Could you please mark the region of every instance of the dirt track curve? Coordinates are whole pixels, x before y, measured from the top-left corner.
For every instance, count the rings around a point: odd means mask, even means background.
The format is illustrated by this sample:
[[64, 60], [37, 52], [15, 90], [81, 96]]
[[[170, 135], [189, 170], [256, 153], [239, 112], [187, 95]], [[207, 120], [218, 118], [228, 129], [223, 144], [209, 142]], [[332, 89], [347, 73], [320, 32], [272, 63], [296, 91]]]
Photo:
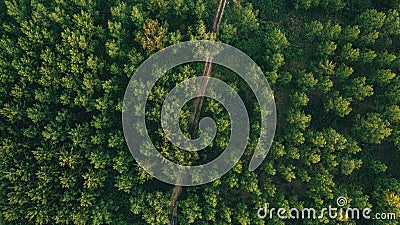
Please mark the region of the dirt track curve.
[[[192, 138], [194, 138], [196, 129], [197, 131], [200, 115], [204, 100], [204, 97], [199, 97], [194, 99], [192, 110], [192, 119], [189, 125], [189, 132]], [[171, 198], [171, 215], [169, 225], [178, 225], [177, 218], [177, 204], [179, 196], [182, 191], [182, 187], [178, 184], [174, 186]], [[227, 0], [220, 0], [213, 24], [213, 32], [218, 33], [227, 2]], [[205, 79], [200, 90], [199, 96], [203, 96], [207, 87], [209, 79], [212, 69], [212, 60], [213, 60], [212, 56], [207, 59], [205, 63], [203, 72], [203, 76], [207, 77], [209, 78]]]

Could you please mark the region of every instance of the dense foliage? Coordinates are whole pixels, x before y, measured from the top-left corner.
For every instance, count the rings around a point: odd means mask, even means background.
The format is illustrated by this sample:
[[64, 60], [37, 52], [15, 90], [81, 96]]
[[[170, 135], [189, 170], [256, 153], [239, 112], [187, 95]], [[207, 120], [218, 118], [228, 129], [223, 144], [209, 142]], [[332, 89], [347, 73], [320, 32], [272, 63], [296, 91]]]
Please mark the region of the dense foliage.
[[[178, 220], [180, 224], [292, 224], [345, 224], [398, 224], [400, 220], [348, 221], [330, 220], [326, 217], [318, 220], [262, 220], [257, 217], [257, 209], [267, 203], [272, 207], [313, 207], [317, 209], [336, 204], [336, 198], [343, 196], [347, 198], [349, 206], [362, 208], [371, 207], [374, 212], [395, 212], [400, 219], [400, 18], [400, 1], [320, 0], [273, 1], [269, 0], [233, 0], [227, 4], [219, 33], [211, 32], [218, 1], [172, 0], [113, 0], [59, 0], [53, 1], [31, 0], [7, 0], [0, 3], [0, 224], [168, 224], [172, 187], [154, 179], [135, 163], [124, 140], [121, 122], [122, 101], [126, 85], [140, 63], [153, 53], [167, 46], [184, 41], [198, 39], [218, 40], [239, 48], [253, 58], [263, 70], [274, 91], [278, 113], [277, 131], [272, 148], [260, 168], [252, 172], [248, 171], [248, 165], [258, 134], [257, 106], [251, 93], [237, 76], [223, 68], [215, 67], [212, 75], [232, 85], [245, 100], [252, 119], [252, 136], [244, 157], [232, 170], [215, 182], [201, 186], [184, 188], [178, 202]], [[203, 115], [212, 117], [217, 121], [219, 133], [206, 155], [186, 153], [173, 148], [165, 138], [159, 125], [159, 108], [168, 91], [184, 79], [202, 74], [203, 64], [190, 64], [175, 69], [158, 82], [148, 103], [148, 126], [157, 147], [167, 157], [181, 163], [210, 161], [229, 141], [229, 116], [217, 102], [207, 99], [203, 108]], [[188, 127], [189, 103], [182, 115], [182, 128]]]

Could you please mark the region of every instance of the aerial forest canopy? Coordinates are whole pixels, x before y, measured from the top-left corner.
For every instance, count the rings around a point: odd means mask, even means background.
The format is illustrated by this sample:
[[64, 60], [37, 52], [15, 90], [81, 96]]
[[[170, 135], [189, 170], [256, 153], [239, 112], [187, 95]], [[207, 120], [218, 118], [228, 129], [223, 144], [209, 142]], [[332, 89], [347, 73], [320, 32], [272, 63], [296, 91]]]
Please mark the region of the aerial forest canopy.
[[[54, 0], [6, 0], [0, 2], [0, 224], [171, 224], [171, 202], [176, 201], [177, 224], [241, 224], [399, 224], [400, 206], [400, 0], [394, 0], [228, 0], [218, 30], [212, 29], [219, 1], [191, 0]], [[273, 90], [277, 109], [277, 126], [274, 141], [264, 162], [255, 171], [249, 171], [248, 166], [260, 133], [260, 110], [252, 92], [236, 74], [221, 66], [214, 65], [210, 76], [223, 80], [236, 90], [245, 102], [251, 124], [250, 138], [244, 155], [235, 167], [219, 179], [201, 186], [183, 187], [177, 200], [171, 198], [175, 188], [152, 177], [135, 162], [126, 144], [121, 122], [122, 106], [126, 86], [140, 64], [154, 53], [166, 47], [188, 40], [215, 40], [234, 46], [247, 54], [260, 66]], [[203, 73], [204, 63], [190, 63], [174, 68], [163, 76], [153, 88], [146, 107], [146, 123], [154, 145], [168, 159], [183, 165], [195, 165], [211, 161], [222, 152], [229, 142], [230, 116], [217, 101], [205, 97], [200, 117], [213, 117], [219, 131], [210, 146], [199, 152], [187, 152], [171, 145], [160, 126], [160, 110], [166, 95], [180, 82]], [[398, 214], [395, 220], [371, 220], [321, 217], [314, 220], [283, 220], [277, 217], [260, 219], [256, 211], [265, 204], [277, 208], [334, 207], [339, 196], [345, 197], [350, 207]], [[188, 137], [192, 102], [188, 102], [181, 112], [181, 129]]]

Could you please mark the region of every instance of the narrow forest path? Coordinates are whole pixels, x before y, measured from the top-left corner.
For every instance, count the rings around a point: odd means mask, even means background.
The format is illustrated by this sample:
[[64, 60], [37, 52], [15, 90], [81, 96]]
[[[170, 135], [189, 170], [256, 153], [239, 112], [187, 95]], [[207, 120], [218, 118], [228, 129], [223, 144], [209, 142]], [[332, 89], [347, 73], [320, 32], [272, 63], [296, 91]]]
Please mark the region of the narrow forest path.
[[[195, 98], [193, 103], [191, 120], [189, 126], [189, 132], [191, 137], [195, 139], [195, 133], [198, 128], [198, 124], [200, 117], [201, 110], [204, 102], [204, 98], [203, 96], [207, 87], [209, 79], [212, 69], [212, 60], [213, 60], [212, 56], [207, 59], [205, 63], [203, 72], [203, 76], [208, 77], [204, 81], [200, 90], [199, 96], [202, 97]], [[174, 186], [173, 191], [171, 197], [171, 215], [169, 225], [178, 225], [177, 216], [177, 207], [178, 199], [182, 191], [182, 187], [178, 184]], [[227, 2], [227, 0], [220, 0], [213, 24], [213, 32], [218, 34], [220, 26]]]

